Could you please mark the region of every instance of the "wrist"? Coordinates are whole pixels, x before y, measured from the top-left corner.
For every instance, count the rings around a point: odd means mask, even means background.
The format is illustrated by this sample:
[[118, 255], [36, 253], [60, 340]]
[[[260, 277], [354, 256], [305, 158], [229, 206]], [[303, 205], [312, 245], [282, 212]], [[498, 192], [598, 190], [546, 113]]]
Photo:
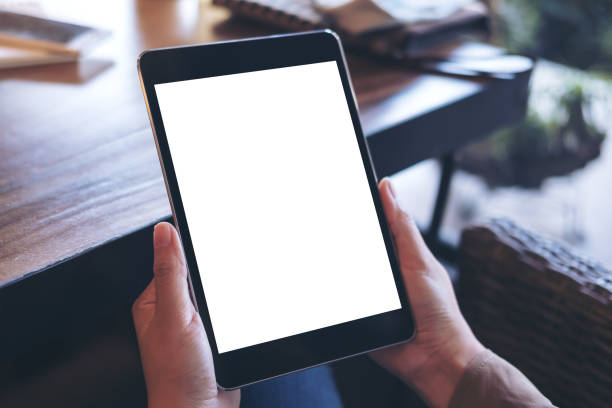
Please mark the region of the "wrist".
[[412, 379], [412, 384], [427, 402], [430, 406], [438, 408], [447, 408], [454, 393], [454, 392], [469, 364], [476, 355], [485, 350], [484, 346], [476, 339], [470, 331], [470, 336], [460, 336], [454, 339], [431, 358], [428, 363], [424, 365], [419, 375]]

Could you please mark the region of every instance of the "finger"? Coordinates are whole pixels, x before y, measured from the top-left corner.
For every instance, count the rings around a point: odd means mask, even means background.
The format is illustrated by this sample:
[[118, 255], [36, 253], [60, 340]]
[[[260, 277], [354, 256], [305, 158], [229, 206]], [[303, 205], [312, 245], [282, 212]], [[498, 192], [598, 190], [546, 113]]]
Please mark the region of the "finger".
[[148, 326], [155, 312], [156, 296], [155, 282], [152, 280], [141, 294], [135, 301], [132, 307], [132, 314], [137, 336], [139, 339]]
[[221, 406], [236, 407], [240, 405], [241, 394], [240, 390], [224, 391], [221, 390], [219, 393], [219, 399], [221, 403]]
[[167, 223], [163, 222], [156, 225], [154, 231], [154, 280], [156, 288], [156, 316], [163, 320], [161, 324], [188, 323], [191, 318], [194, 309], [189, 296], [187, 281], [187, 271], [183, 254], [178, 236], [174, 227]]
[[384, 178], [379, 185], [379, 189], [385, 212], [391, 231], [395, 241], [400, 262], [402, 269], [413, 269], [430, 262], [433, 257], [422, 237], [412, 217], [402, 209], [398, 201], [397, 196], [391, 182], [388, 178]]

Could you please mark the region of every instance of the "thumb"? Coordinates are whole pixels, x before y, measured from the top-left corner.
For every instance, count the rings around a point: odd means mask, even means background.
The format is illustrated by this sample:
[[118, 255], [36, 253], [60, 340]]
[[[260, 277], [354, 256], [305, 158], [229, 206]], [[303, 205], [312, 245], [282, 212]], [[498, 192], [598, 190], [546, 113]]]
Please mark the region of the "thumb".
[[194, 310], [189, 294], [187, 280], [187, 270], [178, 235], [171, 224], [164, 222], [156, 224], [154, 231], [154, 276], [156, 296], [156, 304], [155, 317], [163, 320], [162, 324], [174, 324], [182, 321], [185, 325], [191, 320]]
[[415, 273], [427, 273], [432, 263], [435, 259], [424, 241], [412, 217], [401, 208], [397, 199], [397, 196], [391, 182], [388, 178], [384, 178], [379, 185], [379, 190], [387, 219], [396, 245], [397, 253], [404, 278], [408, 282], [413, 278]]

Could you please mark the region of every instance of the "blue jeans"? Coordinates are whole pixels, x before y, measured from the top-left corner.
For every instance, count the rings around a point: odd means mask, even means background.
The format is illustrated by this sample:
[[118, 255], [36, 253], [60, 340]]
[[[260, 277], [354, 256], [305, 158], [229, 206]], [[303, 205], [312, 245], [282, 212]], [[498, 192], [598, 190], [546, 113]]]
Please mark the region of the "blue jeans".
[[329, 366], [324, 365], [266, 381], [242, 388], [241, 394], [241, 408], [271, 408], [280, 407], [303, 408], [309, 407], [341, 408], [342, 404]]

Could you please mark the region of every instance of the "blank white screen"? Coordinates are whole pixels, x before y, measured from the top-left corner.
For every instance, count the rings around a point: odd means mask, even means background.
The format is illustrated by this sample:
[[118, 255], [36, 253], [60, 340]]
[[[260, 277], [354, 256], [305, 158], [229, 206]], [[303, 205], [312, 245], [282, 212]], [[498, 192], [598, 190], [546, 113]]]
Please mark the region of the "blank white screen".
[[401, 308], [336, 62], [312, 64], [154, 85], [161, 112], [219, 352], [225, 352]]

